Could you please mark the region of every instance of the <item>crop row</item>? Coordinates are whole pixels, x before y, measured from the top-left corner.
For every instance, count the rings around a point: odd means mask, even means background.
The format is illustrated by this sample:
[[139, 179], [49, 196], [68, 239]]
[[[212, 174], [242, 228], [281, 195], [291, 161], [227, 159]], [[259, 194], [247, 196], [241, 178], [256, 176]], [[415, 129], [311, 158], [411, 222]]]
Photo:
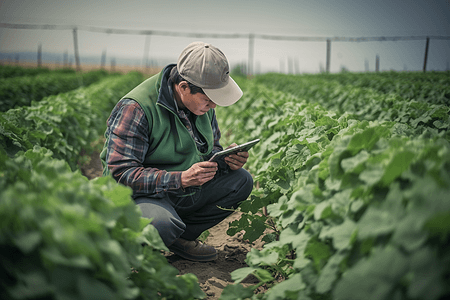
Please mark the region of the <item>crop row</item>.
[[2, 79], [21, 76], [32, 76], [40, 74], [49, 73], [57, 73], [61, 74], [68, 73], [73, 73], [76, 71], [72, 69], [70, 69], [50, 70], [50, 69], [42, 67], [38, 68], [27, 68], [19, 66], [7, 65], [0, 65], [0, 78]]
[[395, 93], [406, 99], [421, 101], [432, 101], [438, 104], [450, 104], [450, 72], [430, 72], [426, 73], [420, 72], [382, 72], [380, 73], [353, 73], [331, 74], [324, 74], [319, 77], [329, 80], [335, 80], [343, 85], [350, 84], [353, 86], [365, 87], [372, 88], [383, 93]]
[[[399, 103], [409, 103], [399, 95], [385, 95], [369, 89], [356, 87], [356, 97], [348, 85], [342, 85], [309, 75], [305, 82], [316, 83], [312, 88], [298, 84], [303, 78], [271, 74], [270, 85], [283, 87], [284, 92], [271, 90], [265, 80], [239, 81], [244, 90], [244, 97], [234, 105], [218, 110], [219, 122], [225, 138], [238, 143], [257, 138], [263, 140], [251, 150], [248, 167], [261, 188], [254, 190], [250, 198], [241, 204], [242, 218], [230, 223], [229, 235], [244, 230], [244, 238], [253, 241], [262, 236], [267, 243], [261, 251], [254, 249], [246, 256], [248, 267], [234, 271], [231, 276], [238, 283], [251, 273], [272, 289], [264, 295], [256, 297], [251, 289], [233, 285], [224, 289], [223, 296], [271, 299], [438, 299], [450, 294], [448, 278], [450, 262], [449, 242], [450, 227], [447, 221], [450, 216], [450, 146], [448, 136], [448, 107], [441, 105], [443, 113], [436, 115], [430, 114], [428, 122], [416, 121], [418, 117], [415, 105], [403, 106], [406, 119], [381, 117], [384, 106], [379, 102], [395, 96]], [[366, 104], [354, 109], [356, 101], [370, 100]], [[361, 99], [366, 91], [372, 96]], [[348, 110], [338, 103], [348, 103]], [[268, 215], [264, 216], [263, 207], [267, 207]], [[280, 276], [285, 280], [276, 284]]]
[[[450, 106], [450, 78], [447, 72], [425, 73], [394, 73], [388, 72], [379, 74], [367, 73], [358, 74], [352, 73], [295, 76], [276, 74], [268, 74], [255, 78], [258, 82], [272, 88], [296, 95], [310, 101], [317, 102], [330, 109], [344, 111], [348, 109], [353, 113], [363, 110], [365, 106], [373, 107], [376, 102], [386, 107], [376, 107], [376, 112], [367, 114], [366, 118], [374, 118], [373, 114], [380, 111], [393, 109], [399, 111], [406, 109], [410, 111], [409, 104], [418, 108], [411, 110], [419, 116], [426, 105], [430, 108], [445, 106]], [[345, 101], [350, 101], [357, 105], [353, 109], [345, 106]], [[384, 103], [380, 103], [380, 99], [384, 99]]]
[[[405, 101], [410, 101], [425, 102], [429, 104], [437, 104], [450, 105], [450, 72], [431, 72], [427, 73], [417, 72], [402, 73], [396, 72], [383, 72], [381, 73], [349, 73], [294, 76], [284, 75], [285, 80], [271, 80], [272, 76], [277, 79], [279, 74], [268, 74], [257, 78], [258, 82], [266, 84], [276, 89], [287, 89], [287, 91], [302, 95], [304, 89], [309, 89], [315, 85], [325, 85], [330, 86], [330, 91], [341, 92], [335, 87], [340, 87], [340, 89], [357, 88], [358, 91], [373, 93], [390, 94]], [[299, 88], [303, 91], [289, 90], [292, 88]]]
[[49, 72], [31, 76], [22, 76], [3, 79], [0, 82], [0, 111], [6, 111], [12, 108], [29, 105], [34, 101], [39, 101], [43, 98], [48, 96], [66, 92], [73, 90], [82, 86], [87, 86], [99, 80], [107, 75], [107, 72], [103, 70], [96, 70], [85, 73], [71, 73]]
[[141, 80], [142, 76], [138, 73], [131, 73], [125, 76], [112, 75], [98, 83], [85, 88], [73, 90], [69, 92], [47, 97], [40, 102], [36, 102], [32, 105], [9, 110], [0, 114], [0, 146], [6, 150], [11, 157], [18, 151], [25, 151], [37, 146], [45, 147], [53, 152], [54, 157], [66, 160], [74, 170], [77, 158], [82, 148], [88, 147], [90, 143], [100, 136], [105, 124], [98, 121], [107, 119], [108, 110], [112, 107], [119, 96], [125, 94], [129, 88]]
[[154, 227], [149, 226], [149, 220], [142, 218], [140, 211], [131, 199], [131, 189], [117, 184], [110, 176], [88, 181], [76, 168], [76, 160], [81, 148], [87, 147], [103, 133], [106, 119], [115, 103], [129, 90], [142, 81], [142, 75], [137, 72], [121, 76], [110, 76], [91, 86], [46, 98], [29, 106], [10, 110], [0, 115], [0, 229], [0, 287], [0, 299], [154, 299], [159, 298], [182, 299], [203, 298], [203, 294], [194, 275], [190, 274], [178, 276], [178, 271], [167, 263], [159, 251], [167, 250]]
[[0, 254], [2, 258], [0, 262], [0, 299], [156, 299], [164, 297], [168, 299], [191, 299], [195, 296], [201, 298], [203, 294], [198, 285], [196, 277], [191, 274], [178, 276], [178, 271], [167, 263], [160, 251], [167, 250], [154, 226], [148, 226], [149, 221], [141, 217], [141, 212], [131, 199], [131, 190], [118, 184], [109, 176], [90, 181], [80, 173], [71, 170], [65, 161], [52, 158], [52, 151], [37, 146], [10, 159], [0, 148]]

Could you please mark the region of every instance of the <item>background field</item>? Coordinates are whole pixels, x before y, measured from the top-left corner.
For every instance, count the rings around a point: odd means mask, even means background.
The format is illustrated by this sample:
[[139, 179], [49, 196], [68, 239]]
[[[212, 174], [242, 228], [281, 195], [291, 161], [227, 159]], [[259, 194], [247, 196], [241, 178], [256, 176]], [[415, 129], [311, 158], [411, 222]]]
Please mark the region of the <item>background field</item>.
[[255, 185], [251, 195], [230, 218], [204, 234], [204, 238], [220, 250], [219, 261], [205, 264], [184, 261], [170, 255], [155, 229], [143, 218], [131, 199], [129, 189], [116, 183], [110, 176], [101, 177], [98, 154], [102, 147], [106, 121], [113, 107], [122, 96], [148, 76], [138, 72], [109, 72], [105, 70], [88, 70], [79, 73], [69, 70], [23, 68], [3, 65], [1, 69], [0, 101], [5, 109], [0, 114], [0, 254], [0, 298], [26, 299], [238, 299], [444, 299], [450, 295], [450, 202], [450, 77], [448, 72], [399, 72], [355, 73], [349, 72], [294, 75], [270, 73], [249, 77], [235, 69], [233, 76], [245, 94], [234, 106], [216, 108], [224, 146], [258, 138], [262, 141], [251, 150], [247, 168], [254, 177]]

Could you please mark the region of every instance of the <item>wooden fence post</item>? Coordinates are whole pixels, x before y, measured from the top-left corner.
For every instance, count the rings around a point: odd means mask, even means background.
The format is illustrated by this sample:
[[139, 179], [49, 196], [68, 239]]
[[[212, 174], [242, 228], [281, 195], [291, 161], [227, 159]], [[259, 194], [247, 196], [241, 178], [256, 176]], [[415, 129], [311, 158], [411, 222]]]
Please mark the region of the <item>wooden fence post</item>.
[[380, 61], [378, 53], [376, 56], [376, 66], [375, 71], [378, 72], [379, 72], [379, 63]]
[[107, 49], [104, 49], [102, 53], [101, 62], [101, 69], [104, 69], [106, 64], [106, 55]]
[[248, 65], [247, 72], [247, 76], [251, 76], [253, 72], [253, 64], [254, 46], [254, 34], [249, 34], [248, 58]]
[[42, 67], [42, 45], [40, 42], [38, 45], [37, 61], [37, 66], [38, 68]]
[[326, 72], [329, 73], [330, 71], [330, 63], [331, 47], [331, 39], [327, 39], [327, 48], [326, 65]]
[[81, 70], [80, 63], [79, 53], [78, 48], [77, 29], [78, 28], [74, 28], [73, 30], [74, 48], [75, 57], [76, 65], [76, 70], [79, 71]]
[[424, 57], [423, 72], [426, 72], [427, 62], [428, 53], [429, 45], [430, 38], [428, 36], [426, 39], [425, 55]]
[[149, 66], [148, 64], [149, 60], [149, 54], [148, 56], [150, 44], [151, 34], [147, 34], [145, 39], [144, 50], [142, 64], [145, 71]]

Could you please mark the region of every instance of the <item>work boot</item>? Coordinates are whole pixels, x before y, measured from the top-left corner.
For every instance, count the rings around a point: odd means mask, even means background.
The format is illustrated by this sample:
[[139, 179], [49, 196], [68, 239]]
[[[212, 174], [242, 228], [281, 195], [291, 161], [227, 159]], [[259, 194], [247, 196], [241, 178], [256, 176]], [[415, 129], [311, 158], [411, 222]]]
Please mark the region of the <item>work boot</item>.
[[186, 259], [194, 261], [202, 261], [200, 262], [208, 261], [216, 260], [218, 255], [216, 250], [213, 246], [209, 246], [204, 244], [198, 240], [190, 241], [180, 238], [173, 243], [173, 244], [168, 247], [171, 251], [180, 256]]

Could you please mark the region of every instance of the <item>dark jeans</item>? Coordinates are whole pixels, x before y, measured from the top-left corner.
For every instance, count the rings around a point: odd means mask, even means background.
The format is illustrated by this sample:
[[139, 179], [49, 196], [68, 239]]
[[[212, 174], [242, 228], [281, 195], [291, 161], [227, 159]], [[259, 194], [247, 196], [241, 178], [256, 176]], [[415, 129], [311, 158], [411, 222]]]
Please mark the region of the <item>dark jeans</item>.
[[151, 223], [158, 231], [166, 246], [170, 246], [174, 241], [180, 237], [187, 240], [195, 240], [204, 231], [216, 225], [232, 213], [232, 211], [220, 209], [225, 208], [229, 209], [238, 207], [239, 203], [245, 200], [251, 193], [253, 186], [253, 180], [250, 174], [244, 169], [239, 169], [216, 177], [200, 187], [188, 187], [184, 193], [172, 192], [165, 192], [154, 197], [150, 196], [139, 196], [135, 198], [135, 202], [140, 208], [144, 217], [153, 219]]

